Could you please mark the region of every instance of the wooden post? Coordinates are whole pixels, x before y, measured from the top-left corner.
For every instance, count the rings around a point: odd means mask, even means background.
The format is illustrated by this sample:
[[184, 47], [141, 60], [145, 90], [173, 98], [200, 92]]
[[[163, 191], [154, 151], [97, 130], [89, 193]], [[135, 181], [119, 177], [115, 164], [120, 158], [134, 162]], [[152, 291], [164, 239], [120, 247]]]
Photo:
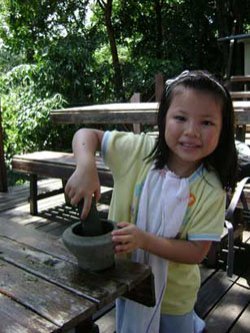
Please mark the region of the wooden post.
[[[140, 103], [141, 96], [140, 93], [134, 93], [130, 99], [130, 102], [133, 103]], [[141, 124], [137, 123], [134, 123], [133, 125], [133, 129], [134, 133], [138, 134], [141, 133]]]
[[6, 192], [8, 191], [7, 180], [7, 175], [5, 162], [4, 153], [3, 133], [2, 122], [1, 102], [1, 100], [0, 99], [0, 192]]
[[162, 73], [157, 73], [155, 76], [155, 100], [156, 102], [160, 102], [164, 88], [164, 77]]

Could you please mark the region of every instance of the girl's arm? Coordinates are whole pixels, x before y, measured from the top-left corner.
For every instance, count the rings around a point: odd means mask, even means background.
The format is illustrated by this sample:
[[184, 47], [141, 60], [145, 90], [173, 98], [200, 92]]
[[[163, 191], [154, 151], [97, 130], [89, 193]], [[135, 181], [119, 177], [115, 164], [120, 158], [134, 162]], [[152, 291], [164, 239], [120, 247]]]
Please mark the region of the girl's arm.
[[90, 129], [80, 129], [74, 135], [72, 143], [72, 147], [76, 162], [76, 168], [74, 172], [68, 181], [65, 188], [65, 192], [68, 196], [72, 205], [76, 205], [81, 199], [84, 199], [84, 204], [82, 212], [82, 218], [86, 217], [91, 205], [93, 193], [97, 201], [98, 201], [100, 197], [100, 185], [99, 178], [96, 166], [95, 157], [96, 150], [100, 150], [103, 136], [103, 132], [98, 130]]
[[161, 237], [156, 236], [152, 234], [139, 229], [135, 226], [126, 222], [122, 222], [118, 224], [121, 228], [112, 232], [113, 240], [115, 244], [115, 249], [117, 253], [128, 253], [138, 248], [140, 248], [146, 251], [163, 258], [171, 261], [176, 262], [188, 264], [195, 264], [199, 263], [203, 260], [207, 253], [211, 245], [211, 241], [193, 241], [172, 239], [168, 239]]

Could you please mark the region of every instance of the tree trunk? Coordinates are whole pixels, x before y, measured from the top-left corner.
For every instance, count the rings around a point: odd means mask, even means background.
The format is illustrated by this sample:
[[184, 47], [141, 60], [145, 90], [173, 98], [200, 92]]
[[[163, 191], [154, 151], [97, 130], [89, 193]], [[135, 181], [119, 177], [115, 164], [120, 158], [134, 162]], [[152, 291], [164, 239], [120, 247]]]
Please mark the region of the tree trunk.
[[116, 95], [119, 101], [125, 101], [125, 96], [123, 86], [123, 80], [121, 68], [119, 60], [117, 48], [116, 44], [114, 28], [113, 27], [111, 18], [112, 16], [112, 0], [107, 0], [107, 3], [102, 0], [98, 0], [98, 2], [102, 9], [104, 13], [106, 29], [107, 29], [108, 37], [110, 45], [112, 60], [114, 71], [114, 84]]
[[0, 105], [0, 192], [6, 192], [8, 191], [7, 182], [7, 175], [5, 161], [4, 156], [3, 137], [2, 119], [1, 108], [1, 103]]

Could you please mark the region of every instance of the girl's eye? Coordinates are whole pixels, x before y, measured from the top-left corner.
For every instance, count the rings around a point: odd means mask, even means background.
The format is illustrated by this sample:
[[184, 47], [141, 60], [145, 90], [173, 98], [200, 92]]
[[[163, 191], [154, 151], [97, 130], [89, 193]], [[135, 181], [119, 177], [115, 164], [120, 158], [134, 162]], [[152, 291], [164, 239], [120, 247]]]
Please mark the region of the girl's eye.
[[178, 120], [176, 121], [181, 121], [182, 122], [186, 120], [187, 119], [183, 116], [181, 115], [177, 115], [173, 117], [175, 118], [174, 119]]
[[209, 121], [210, 120], [205, 120], [204, 122], [203, 120], [203, 125], [206, 126], [213, 126], [214, 125], [213, 122]]

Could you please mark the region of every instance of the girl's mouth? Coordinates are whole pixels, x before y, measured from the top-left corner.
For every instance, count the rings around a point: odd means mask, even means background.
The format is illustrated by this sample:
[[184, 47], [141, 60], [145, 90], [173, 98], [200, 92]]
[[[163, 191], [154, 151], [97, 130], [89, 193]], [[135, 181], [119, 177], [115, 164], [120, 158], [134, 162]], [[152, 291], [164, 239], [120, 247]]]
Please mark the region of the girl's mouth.
[[199, 148], [201, 145], [197, 143], [185, 142], [180, 142], [180, 145], [185, 148], [196, 149], [194, 148]]

